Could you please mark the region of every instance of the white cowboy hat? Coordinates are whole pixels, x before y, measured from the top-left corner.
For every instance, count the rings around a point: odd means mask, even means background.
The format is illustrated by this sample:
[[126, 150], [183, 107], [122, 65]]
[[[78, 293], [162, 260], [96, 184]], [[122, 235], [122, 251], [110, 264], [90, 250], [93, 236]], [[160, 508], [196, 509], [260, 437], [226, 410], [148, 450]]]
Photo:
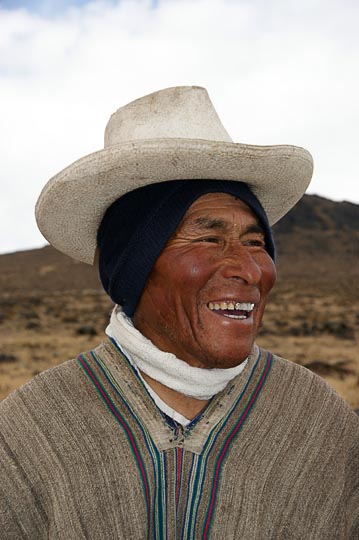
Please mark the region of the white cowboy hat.
[[136, 100], [119, 109], [111, 117], [105, 130], [105, 148], [76, 161], [52, 178], [43, 188], [36, 205], [36, 218], [40, 231], [53, 246], [70, 256], [86, 263], [93, 264], [95, 255], [97, 230], [107, 208], [117, 199], [127, 192], [145, 185], [164, 181], [187, 179], [208, 179], [235, 180], [245, 182], [260, 201], [272, 225], [291, 209], [303, 195], [311, 179], [313, 168], [312, 158], [309, 152], [300, 147], [286, 145], [268, 146], [257, 146], [234, 143], [224, 128], [204, 88], [191, 86], [164, 89]]

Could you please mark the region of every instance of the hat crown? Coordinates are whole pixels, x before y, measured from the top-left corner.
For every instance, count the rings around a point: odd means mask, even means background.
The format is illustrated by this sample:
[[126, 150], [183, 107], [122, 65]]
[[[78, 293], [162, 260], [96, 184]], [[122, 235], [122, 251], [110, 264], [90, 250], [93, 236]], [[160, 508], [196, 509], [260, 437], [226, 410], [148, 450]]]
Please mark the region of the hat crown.
[[105, 148], [111, 146], [130, 141], [170, 138], [199, 139], [228, 142], [233, 141], [223, 126], [205, 88], [193, 86], [183, 86], [165, 89], [145, 96], [130, 103], [113, 113], [106, 127], [105, 134]]

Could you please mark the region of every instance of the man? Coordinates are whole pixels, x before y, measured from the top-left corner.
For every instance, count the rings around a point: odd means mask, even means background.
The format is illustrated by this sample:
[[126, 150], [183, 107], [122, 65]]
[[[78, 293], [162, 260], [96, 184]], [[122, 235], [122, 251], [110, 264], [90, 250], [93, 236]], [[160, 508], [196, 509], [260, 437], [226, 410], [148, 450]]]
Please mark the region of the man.
[[4, 539], [236, 539], [334, 540], [359, 538], [359, 495], [358, 491], [359, 419], [332, 389], [306, 369], [259, 349], [255, 342], [268, 294], [275, 283], [275, 249], [270, 226], [286, 213], [304, 193], [312, 174], [312, 158], [304, 149], [290, 146], [260, 147], [232, 143], [203, 88], [181, 87], [164, 90], [140, 99], [116, 111], [106, 128], [105, 149], [79, 160], [51, 180], [40, 195], [36, 212], [40, 229], [55, 247], [78, 259], [92, 264], [97, 257], [102, 285], [116, 304], [107, 331], [109, 338], [97, 348], [40, 375], [6, 399], [0, 406], [1, 534]]

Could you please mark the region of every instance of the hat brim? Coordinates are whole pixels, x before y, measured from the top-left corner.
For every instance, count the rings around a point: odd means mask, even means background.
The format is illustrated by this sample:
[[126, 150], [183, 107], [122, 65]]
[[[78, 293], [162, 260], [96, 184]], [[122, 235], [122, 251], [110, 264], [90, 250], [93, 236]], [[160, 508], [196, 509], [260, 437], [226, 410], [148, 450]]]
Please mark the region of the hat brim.
[[44, 187], [37, 202], [35, 211], [37, 223], [42, 234], [55, 248], [82, 262], [93, 264], [95, 256], [97, 231], [106, 210], [113, 202], [127, 192], [145, 185], [166, 181], [186, 179], [212, 179], [242, 181], [246, 183], [261, 202], [271, 225], [275, 223], [293, 207], [306, 191], [313, 172], [313, 162], [310, 153], [301, 147], [284, 145], [270, 146], [257, 146], [234, 143], [202, 140], [167, 138], [123, 143], [109, 147], [79, 159], [51, 179]]

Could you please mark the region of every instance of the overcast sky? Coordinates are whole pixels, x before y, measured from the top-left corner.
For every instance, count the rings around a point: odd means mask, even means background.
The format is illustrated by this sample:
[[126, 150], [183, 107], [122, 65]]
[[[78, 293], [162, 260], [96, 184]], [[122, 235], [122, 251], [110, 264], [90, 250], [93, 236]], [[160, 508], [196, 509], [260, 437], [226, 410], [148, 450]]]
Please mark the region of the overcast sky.
[[111, 113], [131, 100], [161, 88], [178, 85], [198, 85], [206, 87], [225, 126], [235, 141], [251, 144], [293, 144], [303, 146], [312, 152], [316, 166], [310, 192], [335, 200], [347, 200], [359, 203], [358, 125], [359, 117], [359, 34], [358, 30], [359, 4], [358, 0], [206, 0], [40, 1], [0, 1], [0, 182], [1, 186], [0, 219], [0, 253], [42, 246], [46, 242], [37, 230], [33, 209], [40, 191], [48, 179], [76, 159], [103, 147], [104, 128]]

